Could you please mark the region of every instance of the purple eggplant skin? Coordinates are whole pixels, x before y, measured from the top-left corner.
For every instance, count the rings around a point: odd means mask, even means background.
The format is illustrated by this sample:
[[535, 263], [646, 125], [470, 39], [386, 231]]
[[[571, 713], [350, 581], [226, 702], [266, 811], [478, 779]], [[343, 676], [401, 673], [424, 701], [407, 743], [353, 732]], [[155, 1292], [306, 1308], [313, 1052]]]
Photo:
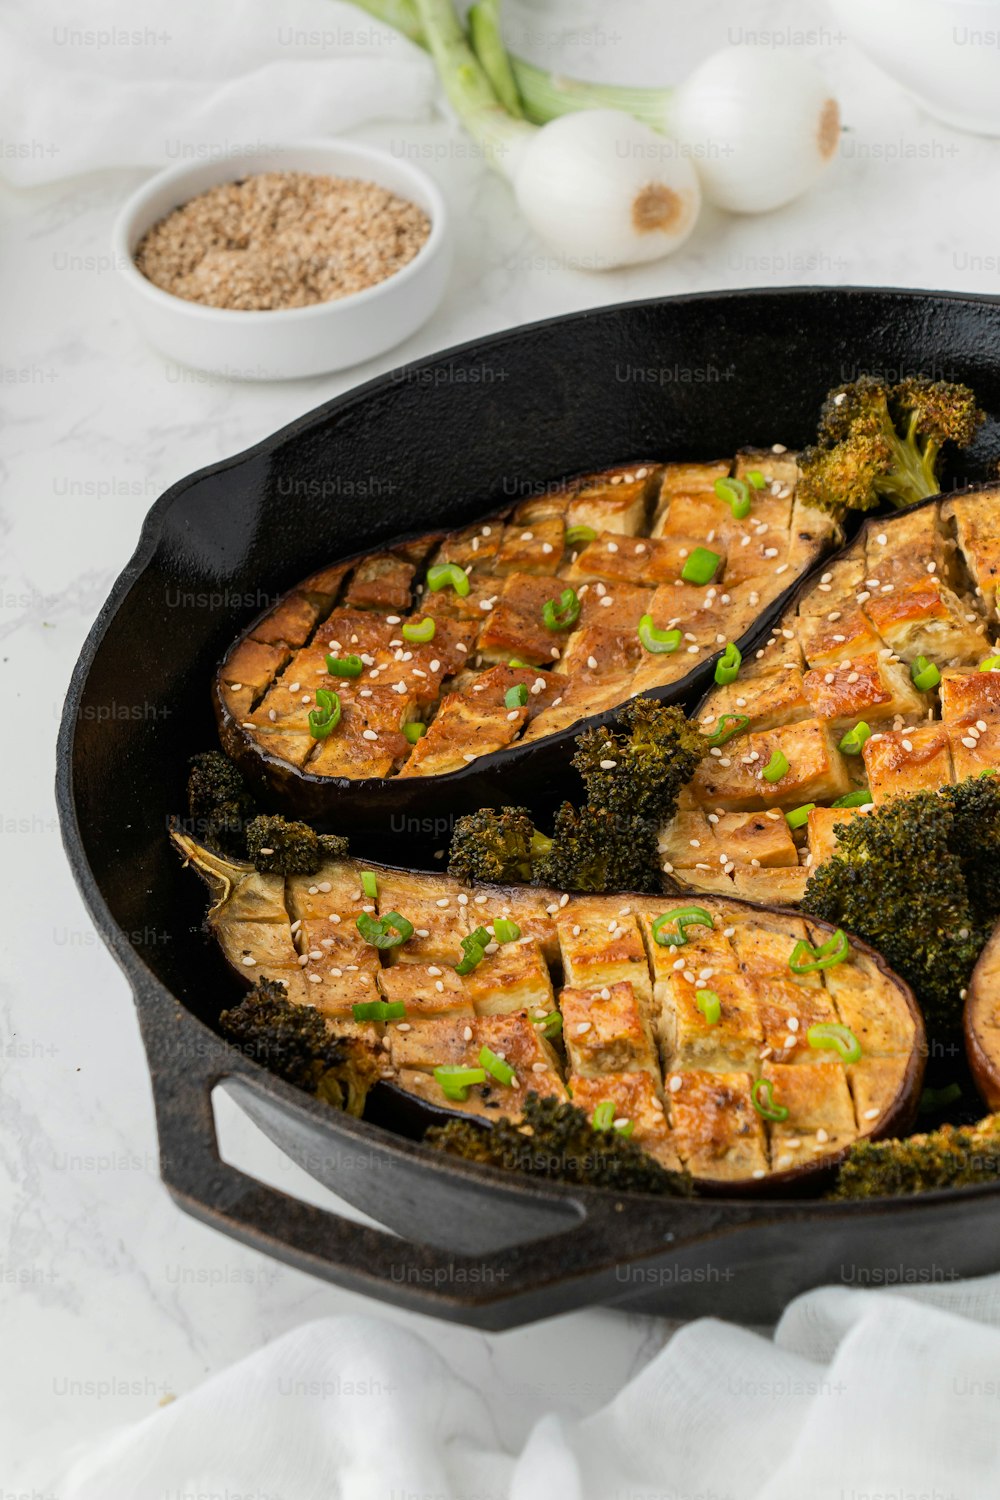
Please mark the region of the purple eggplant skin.
[[976, 1088], [991, 1110], [1000, 1110], [1000, 1031], [996, 1025], [997, 1002], [1000, 991], [1000, 924], [998, 924], [980, 956], [971, 976], [963, 1014], [963, 1026], [967, 1058]]

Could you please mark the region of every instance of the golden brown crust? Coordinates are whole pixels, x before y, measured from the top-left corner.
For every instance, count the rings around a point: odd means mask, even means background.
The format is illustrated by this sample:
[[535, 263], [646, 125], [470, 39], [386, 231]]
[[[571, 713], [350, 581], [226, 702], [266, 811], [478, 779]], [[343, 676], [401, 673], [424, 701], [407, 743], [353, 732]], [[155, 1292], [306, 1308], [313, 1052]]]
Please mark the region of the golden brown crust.
[[[214, 695], [225, 749], [277, 785], [294, 786], [300, 773], [312, 792], [333, 778], [358, 780], [449, 775], [513, 745], [554, 735], [639, 693], [677, 684], [729, 640], [743, 637], [754, 621], [831, 542], [835, 527], [792, 533], [796, 456], [761, 453], [751, 463], [769, 478], [746, 519], [737, 521], [712, 486], [722, 474], [747, 472], [747, 455], [725, 464], [624, 466], [558, 486], [476, 526], [420, 538], [318, 572], [274, 605], [234, 644], [217, 672]], [[544, 683], [528, 706], [476, 698], [513, 659]], [[338, 694], [340, 721], [327, 737], [315, 738], [310, 723], [318, 689]], [[672, 653], [649, 652], [639, 640], [638, 622], [649, 613], [657, 628], [680, 630], [683, 640]], [[468, 593], [426, 587], [426, 568], [452, 562], [467, 575]], [[580, 616], [564, 628], [545, 623], [545, 608], [569, 587], [576, 590]], [[681, 577], [697, 547], [716, 555], [715, 575], [705, 583], [688, 583]], [[359, 675], [345, 677], [327, 669], [327, 658], [360, 657]], [[411, 641], [412, 627], [435, 631], [430, 642]], [[422, 738], [402, 732], [416, 723], [429, 728]], [[572, 535], [573, 527], [589, 528], [583, 539]]]
[[[983, 660], [996, 654], [1000, 627], [993, 559], [1000, 561], [1000, 484], [867, 521], [851, 546], [812, 575], [761, 647], [745, 662], [736, 681], [710, 692], [695, 716], [710, 733], [725, 715], [745, 715], [746, 727], [707, 756], [691, 784], [674, 823], [660, 835], [664, 868], [694, 890], [733, 890], [754, 900], [800, 900], [811, 870], [835, 852], [834, 828], [859, 810], [830, 805], [855, 792], [869, 792], [875, 808], [891, 796], [938, 788], [1000, 766], [1000, 672], [979, 670]], [[748, 816], [767, 807], [781, 815], [800, 810], [787, 840], [763, 839], [763, 854], [738, 837], [733, 815]], [[845, 735], [863, 723], [869, 731], [857, 755], [840, 748]], [[939, 683], [916, 685], [923, 657], [939, 672]], [[761, 775], [777, 751], [789, 767], [773, 780]], [[708, 859], [689, 857], [694, 849], [711, 849]]]

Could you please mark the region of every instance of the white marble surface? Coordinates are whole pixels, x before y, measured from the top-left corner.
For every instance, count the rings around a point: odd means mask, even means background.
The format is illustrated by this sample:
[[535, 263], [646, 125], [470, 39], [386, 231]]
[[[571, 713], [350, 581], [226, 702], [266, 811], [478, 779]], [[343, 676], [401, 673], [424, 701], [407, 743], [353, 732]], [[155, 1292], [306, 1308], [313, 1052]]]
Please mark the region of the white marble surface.
[[[704, 50], [741, 36], [753, 67], [752, 28], [783, 46], [798, 31], [835, 82], [848, 124], [839, 161], [820, 190], [784, 211], [754, 221], [706, 213], [695, 236], [676, 258], [634, 271], [596, 277], [553, 263], [514, 216], [507, 188], [467, 156], [443, 121], [366, 129], [360, 139], [416, 143], [456, 210], [460, 253], [449, 295], [432, 321], [394, 355], [337, 376], [282, 385], [237, 385], [178, 370], [144, 345], [120, 310], [106, 256], [112, 214], [142, 173], [106, 173], [29, 191], [3, 191], [2, 498], [0, 505], [0, 665], [6, 701], [0, 855], [3, 860], [3, 966], [0, 986], [0, 1495], [43, 1483], [54, 1455], [68, 1444], [142, 1415], [298, 1321], [365, 1303], [268, 1260], [183, 1217], [158, 1182], [150, 1091], [128, 988], [86, 917], [61, 852], [52, 793], [54, 742], [65, 684], [92, 618], [133, 548], [145, 510], [172, 480], [247, 446], [315, 404], [401, 360], [522, 321], [619, 299], [699, 289], [785, 283], [898, 284], [996, 293], [1000, 284], [1000, 143], [952, 133], [924, 116], [874, 71], [819, 10], [800, 4], [594, 2], [583, 8], [600, 26], [588, 39], [567, 29], [570, 6], [533, 7], [531, 48], [569, 70], [648, 83], [668, 78]], [[541, 1406], [591, 1409], [670, 1334], [659, 1322], [592, 1310], [498, 1338], [411, 1320], [491, 1395], [502, 1429], [515, 1441]], [[286, 1188], [324, 1196], [228, 1110], [223, 1138], [242, 1163]]]

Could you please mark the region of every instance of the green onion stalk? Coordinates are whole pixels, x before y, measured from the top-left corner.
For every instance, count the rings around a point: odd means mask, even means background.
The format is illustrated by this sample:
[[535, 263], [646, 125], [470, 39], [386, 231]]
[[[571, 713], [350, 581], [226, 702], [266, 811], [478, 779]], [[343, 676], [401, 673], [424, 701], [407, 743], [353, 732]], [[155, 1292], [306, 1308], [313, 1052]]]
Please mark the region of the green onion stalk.
[[[809, 189], [837, 157], [841, 130], [839, 107], [819, 72], [806, 60], [794, 54], [761, 56], [748, 66], [745, 49], [732, 46], [708, 56], [688, 78], [675, 87], [636, 87], [571, 79], [508, 54], [502, 38], [498, 0], [477, 0], [469, 12], [470, 47], [496, 100], [508, 114], [540, 126], [584, 111], [608, 111], [629, 115], [659, 137], [671, 137], [676, 156], [696, 165], [703, 195], [719, 207], [738, 213], [766, 212], [790, 202]], [[438, 32], [451, 5], [427, 7], [422, 0], [355, 0], [361, 8], [432, 52], [440, 69]]]

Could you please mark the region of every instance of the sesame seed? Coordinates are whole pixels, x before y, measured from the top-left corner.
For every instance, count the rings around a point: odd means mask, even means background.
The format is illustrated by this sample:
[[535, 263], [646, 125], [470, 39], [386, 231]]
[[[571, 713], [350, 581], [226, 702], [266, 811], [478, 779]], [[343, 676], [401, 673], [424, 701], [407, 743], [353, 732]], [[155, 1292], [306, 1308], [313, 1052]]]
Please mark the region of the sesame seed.
[[366, 728], [363, 732], [362, 737], [369, 741], [377, 741], [378, 737], [377, 732]]
[[592, 1023], [588, 1021], [582, 1021], [584, 1022], [577, 1023], [574, 1029], [576, 1035], [583, 1035], [591, 1030]]
[[610, 553], [616, 553], [620, 550], [618, 544], [614, 542], [608, 542], [606, 550]]
[[678, 1075], [674, 1074], [670, 1079], [668, 1083], [668, 1088], [671, 1093], [675, 1093], [679, 1092], [682, 1086], [682, 1078]]
[[323, 982], [322, 976], [316, 973], [310, 973], [307, 977], [309, 982], [316, 984]]
[[878, 1108], [871, 1108], [864, 1112], [863, 1118], [867, 1120], [872, 1120], [878, 1117], [880, 1112]]

